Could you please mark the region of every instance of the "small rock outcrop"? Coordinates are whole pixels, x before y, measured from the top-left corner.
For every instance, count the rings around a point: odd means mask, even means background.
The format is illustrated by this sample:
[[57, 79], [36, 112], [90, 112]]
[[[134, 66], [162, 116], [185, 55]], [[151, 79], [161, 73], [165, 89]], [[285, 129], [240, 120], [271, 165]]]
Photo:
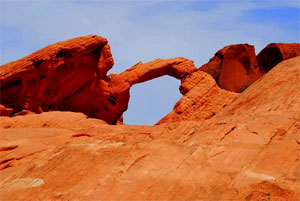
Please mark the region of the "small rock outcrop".
[[259, 65], [262, 66], [263, 69], [265, 73], [272, 69], [275, 66], [282, 61], [290, 59], [300, 55], [300, 44], [298, 43], [272, 43], [268, 45], [257, 55], [257, 60]]
[[217, 52], [213, 58], [211, 58], [209, 62], [200, 67], [200, 70], [206, 72], [212, 76], [216, 81], [221, 88], [234, 92], [240, 92], [242, 91], [258, 79], [262, 74], [258, 65], [256, 58], [254, 46], [246, 44], [239, 44], [235, 45], [230, 45], [225, 47]]

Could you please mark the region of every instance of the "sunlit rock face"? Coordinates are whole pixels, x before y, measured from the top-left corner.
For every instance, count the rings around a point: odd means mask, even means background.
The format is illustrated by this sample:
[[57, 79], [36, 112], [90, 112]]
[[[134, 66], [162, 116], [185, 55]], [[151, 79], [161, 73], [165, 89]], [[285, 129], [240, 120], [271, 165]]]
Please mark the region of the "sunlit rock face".
[[[234, 45], [226, 47], [219, 51], [206, 66], [206, 70], [196, 68], [191, 60], [180, 57], [168, 59], [158, 59], [144, 64], [140, 62], [123, 73], [107, 75], [107, 71], [114, 65], [107, 40], [101, 37], [91, 35], [53, 44], [19, 60], [0, 67], [1, 92], [0, 119], [0, 196], [2, 200], [196, 200], [244, 200], [248, 201], [265, 200], [297, 200], [300, 196], [300, 157], [299, 153], [300, 141], [300, 70], [299, 66], [300, 58], [297, 54], [297, 48], [280, 49], [281, 55], [295, 55], [293, 56], [282, 56], [282, 60], [275, 58], [277, 54], [269, 53], [265, 49], [256, 58], [253, 47], [249, 45]], [[172, 111], [154, 126], [112, 125], [121, 123], [123, 112], [127, 109], [132, 85], [147, 81], [165, 75], [169, 75], [181, 81], [179, 89], [183, 96], [175, 105]], [[237, 79], [229, 73], [246, 76]], [[280, 61], [277, 65], [272, 61]], [[247, 87], [240, 89], [246, 83]]]

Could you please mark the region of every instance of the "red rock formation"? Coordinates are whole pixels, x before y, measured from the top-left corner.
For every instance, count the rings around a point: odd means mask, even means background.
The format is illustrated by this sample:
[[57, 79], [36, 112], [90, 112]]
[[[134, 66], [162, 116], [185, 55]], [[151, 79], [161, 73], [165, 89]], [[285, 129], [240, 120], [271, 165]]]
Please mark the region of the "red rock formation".
[[[103, 94], [103, 89], [99, 83], [105, 76], [107, 72], [113, 65], [113, 61], [108, 44], [106, 39], [95, 35], [92, 35], [84, 37], [80, 37], [62, 42], [59, 42], [48, 46], [20, 60], [3, 65], [0, 69], [1, 91], [1, 102], [4, 106], [13, 108], [15, 113], [25, 109], [30, 110], [37, 113], [52, 110], [63, 110], [80, 111], [85, 113], [90, 116], [97, 116], [97, 112], [101, 111], [100, 105], [99, 101], [105, 102], [105, 97], [98, 97], [98, 92]], [[75, 94], [81, 93], [80, 97]]]
[[257, 64], [254, 46], [246, 44], [238, 44], [236, 45], [230, 45], [225, 47], [217, 52], [213, 58], [206, 64], [200, 67], [200, 70], [206, 72], [212, 76], [216, 81], [221, 88], [224, 89], [235, 92], [239, 92], [242, 91], [258, 79], [262, 74]]
[[300, 56], [300, 44], [298, 43], [272, 43], [268, 45], [257, 55], [257, 60], [259, 64], [259, 65], [263, 67], [264, 72], [268, 72], [270, 70], [275, 66], [282, 61], [299, 56]]
[[[200, 124], [196, 121], [185, 121], [151, 126], [109, 125], [98, 119], [91, 119], [80, 113], [68, 112], [49, 112], [24, 116], [11, 117], [0, 117], [0, 170], [0, 197], [4, 200], [141, 200], [245, 200], [249, 201], [266, 200], [298, 200], [300, 193], [300, 179], [299, 175], [300, 159], [299, 151], [300, 143], [300, 126], [299, 115], [300, 101], [299, 96], [300, 70], [299, 66], [300, 56], [280, 63], [269, 72], [239, 95], [235, 100], [214, 116]], [[208, 75], [198, 71], [183, 79], [181, 91], [186, 94], [193, 90], [190, 86], [194, 88], [190, 81], [201, 76], [209, 82], [213, 79], [204, 78]], [[190, 110], [191, 115], [202, 111]]]
[[[300, 157], [299, 153], [300, 139], [300, 93], [300, 57], [281, 62], [260, 79], [243, 91], [245, 87], [253, 82], [262, 74], [261, 69], [268, 71], [268, 65], [273, 67], [275, 60], [272, 48], [263, 50], [258, 59], [264, 67], [258, 68], [253, 46], [245, 45], [234, 45], [223, 48], [200, 70], [195, 68], [192, 61], [181, 57], [137, 64], [121, 74], [105, 75], [114, 63], [106, 39], [96, 36], [86, 36], [50, 45], [23, 59], [1, 66], [0, 70], [1, 90], [0, 114], [17, 117], [0, 117], [0, 197], [4, 200], [245, 200], [297, 200], [300, 196]], [[110, 125], [106, 124], [121, 124], [123, 112], [127, 109], [131, 85], [147, 81], [164, 75], [168, 75], [181, 80], [180, 92], [184, 95], [176, 104], [171, 112], [154, 126]], [[297, 47], [276, 46], [284, 60], [294, 56]], [[30, 111], [39, 112], [53, 110], [69, 110], [83, 113], [55, 111], [29, 115]], [[243, 92], [239, 94], [224, 89]]]
[[173, 110], [166, 116], [160, 120], [157, 124], [185, 121], [198, 121], [199, 123], [207, 120], [211, 118], [215, 115], [234, 100], [238, 95], [238, 94], [221, 89], [217, 85], [214, 79], [208, 74], [200, 70], [191, 74], [184, 78], [182, 81], [180, 88], [181, 93], [184, 95], [175, 105]]
[[200, 70], [206, 72], [212, 76], [216, 81], [221, 88], [224, 89], [235, 92], [241, 92], [244, 90], [259, 78], [275, 66], [280, 62], [300, 55], [300, 43], [273, 43], [265, 47], [256, 57], [254, 46], [246, 44], [229, 45], [218, 51], [213, 58], [211, 58], [209, 62], [200, 67]]
[[[116, 112], [115, 118], [119, 118], [127, 109], [130, 95], [130, 89], [132, 85], [147, 81], [161, 76], [168, 75], [181, 80], [187, 75], [197, 70], [192, 61], [181, 57], [176, 58], [168, 59], [157, 59], [157, 60], [145, 63], [139, 62], [134, 66], [124, 72], [120, 74], [112, 74], [108, 76], [108, 88], [109, 94], [108, 98], [111, 104], [115, 106]], [[111, 112], [111, 108], [110, 110], [107, 112]]]
[[90, 117], [102, 119], [111, 124], [116, 124], [128, 107], [129, 95], [129, 90], [132, 85], [166, 75], [172, 76], [177, 79], [181, 79], [197, 69], [192, 62], [184, 58], [176, 58], [164, 60], [160, 59], [143, 64], [139, 63], [122, 74], [106, 76], [107, 71], [113, 66], [113, 59], [106, 39], [95, 35], [85, 36], [53, 44], [17, 61], [6, 64], [0, 67], [1, 93], [1, 104], [14, 109], [13, 114], [25, 109], [37, 113], [56, 110], [67, 111], [82, 112]]
[[[20, 60], [3, 65], [0, 69], [1, 93], [1, 104], [8, 108], [14, 108], [10, 113], [1, 112], [6, 115], [17, 115], [26, 114], [30, 111], [37, 113], [55, 110], [81, 112], [88, 116], [104, 120], [110, 124], [122, 124], [122, 114], [127, 110], [130, 94], [130, 89], [132, 85], [147, 81], [161, 76], [168, 75], [181, 80], [180, 91], [184, 96], [175, 106], [173, 111], [161, 120], [157, 124], [187, 120], [194, 120], [201, 121], [209, 119], [220, 111], [227, 105], [234, 100], [237, 95], [219, 88], [216, 83], [223, 89], [235, 92], [241, 92], [261, 76], [262, 74], [257, 64], [254, 47], [246, 44], [240, 45], [230, 45], [217, 52], [210, 62], [202, 66], [199, 71], [190, 60], [180, 57], [164, 60], [160, 59], [144, 64], [140, 62], [121, 74], [106, 75], [113, 65], [113, 59], [106, 39], [95, 35], [91, 35], [61, 42], [48, 46]], [[284, 59], [292, 57], [298, 54], [296, 50], [297, 45], [293, 44], [289, 46], [277, 44], [276, 48], [281, 51]], [[270, 46], [261, 52], [258, 58], [267, 58], [273, 46]], [[190, 116], [190, 112], [195, 110], [202, 111]], [[213, 76], [216, 82], [208, 75], [203, 72], [204, 71]], [[265, 60], [260, 59], [261, 63], [265, 65]]]

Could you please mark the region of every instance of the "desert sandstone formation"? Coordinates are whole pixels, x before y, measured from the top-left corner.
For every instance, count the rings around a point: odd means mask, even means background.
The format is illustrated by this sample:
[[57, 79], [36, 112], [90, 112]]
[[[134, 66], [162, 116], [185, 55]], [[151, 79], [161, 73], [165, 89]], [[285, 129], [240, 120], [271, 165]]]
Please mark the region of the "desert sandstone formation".
[[[20, 60], [1, 66], [1, 114], [6, 116], [0, 117], [0, 200], [194, 200], [244, 200], [248, 201], [267, 200], [299, 200], [300, 194], [300, 57], [290, 58], [286, 57], [280, 63], [268, 70], [263, 66], [258, 65], [252, 46], [246, 45], [233, 45], [221, 50], [223, 58], [216, 55], [207, 66], [207, 73], [195, 67], [192, 61], [180, 57], [137, 64], [121, 74], [105, 75], [114, 63], [106, 39], [96, 36], [86, 36], [55, 44], [47, 47]], [[132, 85], [147, 81], [167, 74], [182, 81], [179, 89], [183, 96], [175, 105], [173, 110], [155, 126], [111, 125], [120, 121], [122, 114], [127, 108]], [[232, 72], [244, 72], [246, 77], [237, 81], [226, 72], [228, 80], [224, 83], [218, 80], [227, 67], [224, 62], [233, 65]], [[286, 45], [285, 55], [297, 55], [297, 49], [290, 48]], [[266, 52], [264, 58], [271, 60], [274, 55]], [[238, 86], [242, 83], [251, 85], [242, 90]], [[227, 91], [224, 86], [231, 86], [233, 90]], [[220, 67], [218, 59], [224, 59]]]
[[[59, 42], [44, 48], [20, 60], [1, 66], [0, 79], [2, 83], [1, 88], [2, 98], [0, 103], [7, 107], [15, 109], [11, 113], [3, 112], [0, 115], [15, 114], [19, 114], [23, 110], [29, 110], [37, 113], [55, 110], [81, 112], [90, 117], [101, 119], [111, 124], [116, 124], [121, 118], [123, 113], [127, 110], [130, 94], [130, 89], [132, 85], [147, 81], [152, 79], [166, 75], [179, 79], [182, 83], [180, 87], [181, 94], [185, 95], [183, 99], [179, 101], [171, 114], [159, 123], [187, 119], [195, 120], [206, 119], [215, 114], [225, 105], [229, 103], [235, 98], [235, 94], [219, 89], [214, 80], [207, 74], [197, 70], [192, 61], [181, 57], [169, 59], [158, 59], [154, 61], [145, 63], [140, 62], [124, 72], [120, 74], [112, 74], [107, 77], [107, 71], [113, 66], [113, 60], [107, 40], [99, 36], [91, 35], [92, 36], [80, 37], [63, 42]], [[203, 108], [201, 112], [193, 116], [190, 115], [190, 111], [200, 107]], [[204, 100], [202, 96], [208, 96]], [[220, 104], [220, 99], [224, 100]]]
[[273, 43], [265, 47], [256, 57], [254, 46], [246, 44], [242, 44], [230, 45], [225, 47], [217, 52], [211, 60], [207, 63], [200, 67], [200, 71], [201, 70], [210, 74], [216, 81], [219, 86], [223, 89], [235, 92], [241, 92], [244, 90], [259, 78], [270, 70], [280, 62], [300, 55], [300, 43]]

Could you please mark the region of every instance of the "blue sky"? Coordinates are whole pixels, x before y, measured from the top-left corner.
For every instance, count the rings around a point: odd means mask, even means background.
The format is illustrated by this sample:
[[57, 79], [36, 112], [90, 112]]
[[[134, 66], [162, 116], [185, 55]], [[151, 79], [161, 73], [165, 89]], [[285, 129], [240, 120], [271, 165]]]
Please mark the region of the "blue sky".
[[[194, 64], [198, 67], [207, 62], [214, 54], [218, 50], [229, 44], [245, 43], [254, 44], [257, 53], [270, 42], [300, 42], [300, 9], [299, 0], [190, 0], [183, 1], [151, 0], [130, 1], [126, 0], [113, 1], [81, 0], [63, 0], [59, 1], [41, 0], [0, 0], [1, 12], [0, 24], [1, 34], [0, 65], [23, 57], [49, 44], [79, 36], [91, 34], [95, 34], [106, 37], [110, 43], [116, 66], [108, 73], [119, 73], [140, 61], [145, 62], [160, 58], [167, 58], [181, 56], [194, 60]], [[153, 124], [168, 113], [181, 96], [178, 90], [180, 81], [165, 76], [155, 80], [134, 86], [131, 91], [131, 98], [128, 111], [124, 113], [124, 122], [130, 124]]]

